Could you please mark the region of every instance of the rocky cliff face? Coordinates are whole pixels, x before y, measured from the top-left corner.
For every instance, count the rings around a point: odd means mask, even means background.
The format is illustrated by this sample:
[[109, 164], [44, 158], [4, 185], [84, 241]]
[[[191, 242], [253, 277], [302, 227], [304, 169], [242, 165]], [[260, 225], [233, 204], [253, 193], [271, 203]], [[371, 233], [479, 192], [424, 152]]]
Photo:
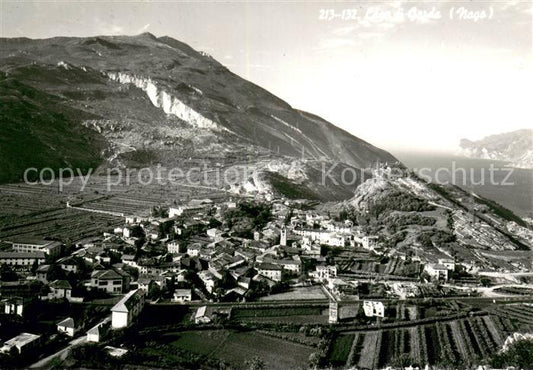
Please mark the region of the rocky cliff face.
[[466, 139], [461, 139], [459, 154], [472, 158], [489, 159], [508, 162], [510, 166], [520, 168], [533, 168], [533, 130], [527, 129], [489, 136], [477, 141], [473, 141]]
[[[203, 116], [171, 94], [158, 88], [154, 82], [150, 78], [146, 78], [135, 76], [120, 72], [108, 72], [109, 78], [122, 84], [132, 84], [145, 92], [154, 106], [162, 109], [167, 114], [173, 115], [197, 128], [214, 129], [220, 129], [220, 126], [215, 122]], [[201, 90], [195, 90], [198, 92]]]
[[[290, 105], [261, 88], [237, 76], [212, 58], [172, 38], [143, 34], [135, 37], [122, 36], [78, 38], [56, 38], [40, 40], [20, 39], [0, 39], [0, 69], [7, 80], [29, 86], [33, 90], [52, 96], [60, 107], [67, 107], [74, 113], [69, 116], [69, 123], [89, 129], [108, 144], [102, 146], [100, 140], [87, 140], [80, 149], [94, 153], [93, 143], [97, 141], [102, 163], [127, 165], [132, 161], [137, 165], [160, 163], [167, 166], [179, 163], [181, 158], [200, 158], [227, 162], [277, 160], [289, 163], [296, 158], [304, 163], [304, 167], [320, 168], [319, 163], [340, 163], [344, 166], [366, 168], [378, 162], [396, 162], [392, 155], [338, 128], [317, 116], [293, 109]], [[21, 177], [15, 170], [8, 180], [15, 181]], [[10, 156], [17, 157], [21, 148], [13, 147]], [[8, 132], [2, 132], [3, 140], [10, 140]]]

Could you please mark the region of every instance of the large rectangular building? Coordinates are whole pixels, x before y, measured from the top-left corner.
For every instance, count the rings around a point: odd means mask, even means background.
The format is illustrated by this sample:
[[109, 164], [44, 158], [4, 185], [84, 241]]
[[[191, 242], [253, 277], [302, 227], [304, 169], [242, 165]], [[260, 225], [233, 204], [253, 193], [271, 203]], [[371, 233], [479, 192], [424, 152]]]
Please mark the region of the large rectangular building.
[[128, 293], [111, 309], [112, 313], [112, 328], [115, 329], [125, 328], [131, 325], [141, 312], [144, 306], [145, 300], [145, 291], [141, 289], [137, 289]]
[[60, 255], [61, 251], [61, 242], [38, 239], [25, 238], [24, 239], [9, 241], [14, 251], [24, 253], [42, 252], [51, 257], [54, 258]]
[[21, 266], [32, 267], [36, 260], [38, 264], [43, 264], [45, 261], [45, 253], [41, 251], [35, 252], [27, 252], [29, 253], [21, 252], [0, 252], [0, 265], [4, 264], [8, 265], [17, 266]]

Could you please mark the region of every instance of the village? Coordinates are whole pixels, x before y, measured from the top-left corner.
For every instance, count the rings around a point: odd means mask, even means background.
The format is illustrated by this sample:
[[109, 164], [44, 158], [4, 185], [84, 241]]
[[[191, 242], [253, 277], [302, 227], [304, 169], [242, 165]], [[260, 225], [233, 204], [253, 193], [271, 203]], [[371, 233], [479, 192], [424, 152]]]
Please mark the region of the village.
[[[416, 306], [402, 307], [401, 318], [396, 311], [398, 301], [462, 297], [469, 298], [498, 296], [495, 291], [486, 288], [488, 278], [471, 271], [445, 254], [435, 260], [425, 260], [414, 253], [404, 254], [385, 247], [377, 235], [368, 234], [343, 212], [337, 214], [316, 206], [314, 202], [289, 200], [282, 198], [265, 201], [229, 198], [215, 202], [207, 198], [190, 200], [180, 205], [151, 208], [149, 216], [123, 216], [123, 224], [94, 237], [86, 238], [68, 247], [59, 241], [25, 237], [2, 241], [0, 297], [2, 307], [2, 323], [14, 337], [2, 337], [1, 353], [15, 362], [31, 352], [30, 358], [43, 366], [55, 356], [65, 354], [79, 343], [107, 343], [113, 334], [135, 326], [148, 307], [179, 307], [190, 313], [186, 321], [191, 325], [210, 325], [227, 318], [241, 305], [265, 305], [275, 316], [289, 305], [321, 306], [316, 324], [324, 325], [353, 324], [362, 320], [367, 324], [378, 325], [400, 318], [417, 319]], [[31, 323], [8, 317], [24, 318], [37, 310], [57, 310], [65, 315], [50, 325]], [[105, 349], [110, 356], [121, 358], [129, 348], [106, 345]]]

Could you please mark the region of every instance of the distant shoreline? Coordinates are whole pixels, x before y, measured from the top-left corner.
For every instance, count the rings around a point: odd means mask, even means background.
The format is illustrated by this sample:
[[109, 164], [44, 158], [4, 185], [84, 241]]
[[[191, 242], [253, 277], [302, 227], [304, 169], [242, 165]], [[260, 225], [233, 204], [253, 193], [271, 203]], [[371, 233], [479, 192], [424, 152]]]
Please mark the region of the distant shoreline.
[[[488, 177], [488, 170], [491, 164], [496, 167], [512, 170], [512, 174], [508, 178], [515, 184], [512, 186], [503, 186], [491, 185], [488, 181], [482, 185], [472, 184], [469, 178], [463, 179], [460, 173], [458, 175], [458, 180], [456, 184], [464, 189], [475, 193], [495, 201], [508, 208], [521, 217], [530, 217], [533, 212], [533, 169], [507, 167], [508, 162], [493, 160], [462, 157], [452, 153], [443, 153], [394, 151], [391, 153], [408, 167], [415, 170], [423, 168], [429, 168], [433, 170], [432, 176], [438, 168], [446, 168], [451, 169], [453, 161], [461, 167], [472, 171], [474, 178], [474, 182], [479, 181], [482, 173]], [[496, 173], [496, 177], [504, 177], [503, 171], [501, 174]]]

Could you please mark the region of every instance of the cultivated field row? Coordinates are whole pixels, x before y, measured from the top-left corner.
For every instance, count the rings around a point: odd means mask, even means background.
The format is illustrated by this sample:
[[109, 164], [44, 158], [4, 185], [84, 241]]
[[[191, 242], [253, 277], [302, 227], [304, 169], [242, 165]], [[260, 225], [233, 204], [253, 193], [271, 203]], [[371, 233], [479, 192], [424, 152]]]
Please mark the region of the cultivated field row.
[[[388, 365], [397, 366], [417, 365], [422, 366], [426, 364], [445, 366], [467, 366], [481, 359], [487, 358], [501, 347], [507, 336], [516, 331], [525, 329], [524, 324], [527, 317], [530, 323], [533, 319], [533, 307], [522, 306], [509, 306], [504, 309], [498, 308], [498, 315], [471, 316], [466, 318], [449, 321], [440, 321], [431, 324], [391, 329], [383, 329], [345, 334], [339, 334], [331, 344], [329, 358], [333, 366], [356, 366], [361, 369], [383, 368]], [[516, 320], [524, 322], [518, 324]]]

